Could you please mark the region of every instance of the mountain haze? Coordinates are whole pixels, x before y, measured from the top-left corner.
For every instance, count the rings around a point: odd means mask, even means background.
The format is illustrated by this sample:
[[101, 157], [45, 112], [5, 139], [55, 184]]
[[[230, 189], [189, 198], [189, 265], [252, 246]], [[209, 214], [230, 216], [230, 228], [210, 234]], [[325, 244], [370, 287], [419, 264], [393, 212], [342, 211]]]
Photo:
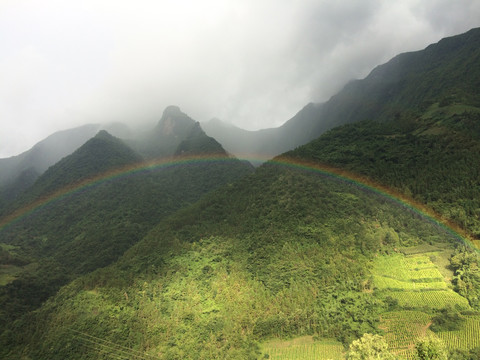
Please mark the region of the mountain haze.
[[130, 140], [129, 144], [147, 159], [157, 159], [185, 153], [197, 153], [226, 154], [222, 146], [214, 139], [206, 135], [198, 123], [182, 112], [178, 106], [170, 106], [165, 109], [161, 118], [158, 123], [152, 130], [136, 139]]
[[[252, 171], [251, 166], [227, 155], [218, 143], [204, 135], [203, 131], [194, 122], [182, 154], [159, 163], [144, 163], [143, 158], [123, 141], [102, 130], [78, 149], [51, 167], [8, 208], [12, 213], [19, 212], [20, 220], [9, 224], [0, 231], [0, 243], [4, 244], [0, 256], [1, 265], [18, 273], [0, 291], [0, 301], [3, 305], [1, 326], [19, 316], [21, 312], [35, 309], [62, 285], [78, 276], [107, 265], [115, 260], [126, 250], [145, 235], [148, 230], [159, 221], [175, 211], [196, 201], [203, 195], [219, 186], [239, 179]], [[24, 208], [37, 203], [35, 211], [24, 218], [20, 216]], [[189, 157], [208, 156], [211, 160], [203, 162], [188, 161]], [[109, 174], [120, 169], [128, 170], [110, 179]], [[175, 128], [175, 118], [171, 123]]]
[[93, 124], [89, 124], [77, 128], [56, 132], [38, 143], [29, 150], [19, 155], [8, 158], [0, 159], [0, 199], [10, 201], [34, 182], [36, 178], [62, 158], [70, 154], [94, 135], [101, 126]]
[[374, 119], [378, 121], [392, 120], [402, 112], [421, 112], [440, 99], [444, 102], [458, 101], [478, 104], [480, 49], [480, 28], [475, 28], [463, 34], [443, 39], [437, 43], [429, 46], [424, 50], [400, 54], [385, 64], [378, 66], [364, 79], [351, 81], [338, 93], [325, 103], [319, 104], [308, 104], [291, 119], [278, 128], [250, 131], [241, 130], [233, 126], [227, 125], [218, 120], [207, 122], [202, 125], [208, 134], [216, 138], [226, 149], [234, 154], [259, 156], [269, 158], [304, 144], [318, 137], [327, 130], [340, 125], [363, 120]]
[[[102, 131], [44, 173], [8, 206], [10, 217], [0, 218], [0, 357], [7, 359], [232, 359], [303, 358], [359, 359], [362, 346], [358, 339], [377, 333], [380, 345], [369, 353], [382, 352], [376, 358], [413, 359], [429, 340], [444, 359], [473, 360], [480, 354], [480, 256], [477, 248], [480, 231], [480, 28], [443, 40], [420, 51], [400, 55], [373, 70], [365, 79], [351, 82], [324, 104], [308, 104], [280, 128], [249, 132], [215, 121], [200, 125], [174, 105], [167, 108], [152, 132], [122, 140]], [[254, 169], [228, 153], [271, 155], [278, 151], [284, 153]], [[128, 170], [108, 176], [119, 167]]]

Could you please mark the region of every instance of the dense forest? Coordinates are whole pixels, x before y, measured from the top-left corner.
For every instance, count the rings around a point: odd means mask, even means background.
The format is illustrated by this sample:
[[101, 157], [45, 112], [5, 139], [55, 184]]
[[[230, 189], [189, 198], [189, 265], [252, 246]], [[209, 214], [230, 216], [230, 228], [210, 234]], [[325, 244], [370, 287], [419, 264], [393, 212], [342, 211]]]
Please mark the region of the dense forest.
[[[113, 265], [74, 281], [40, 309], [15, 324], [24, 331], [20, 339], [14, 338], [18, 332], [14, 328], [3, 334], [11, 345], [28, 338], [30, 356], [34, 358], [101, 358], [127, 351], [128, 356], [146, 356], [170, 358], [255, 358], [261, 354], [259, 342], [275, 337], [283, 338], [306, 335], [336, 339], [345, 345], [367, 333], [379, 333], [380, 314], [395, 309], [412, 309], [412, 304], [403, 306], [375, 288], [374, 259], [400, 254], [398, 249], [434, 243], [436, 252], [444, 255], [458, 240], [442, 228], [391, 200], [338, 180], [332, 180], [318, 174], [267, 164], [242, 180], [223, 189], [161, 223]], [[475, 311], [461, 296], [448, 289], [441, 289], [444, 294], [466, 311]], [[24, 352], [21, 345], [16, 351]]]

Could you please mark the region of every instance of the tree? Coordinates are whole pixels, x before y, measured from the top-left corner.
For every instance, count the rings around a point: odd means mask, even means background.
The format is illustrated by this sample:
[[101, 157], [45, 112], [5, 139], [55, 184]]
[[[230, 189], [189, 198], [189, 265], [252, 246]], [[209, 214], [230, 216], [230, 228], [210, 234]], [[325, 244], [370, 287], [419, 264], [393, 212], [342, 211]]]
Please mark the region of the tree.
[[359, 339], [354, 341], [350, 344], [348, 353], [347, 354], [347, 360], [385, 360], [396, 359], [388, 350], [388, 344], [382, 336], [378, 335], [374, 335], [366, 333]]
[[421, 360], [447, 360], [448, 357], [446, 348], [442, 340], [432, 335], [430, 336], [419, 339], [416, 344], [417, 358]]

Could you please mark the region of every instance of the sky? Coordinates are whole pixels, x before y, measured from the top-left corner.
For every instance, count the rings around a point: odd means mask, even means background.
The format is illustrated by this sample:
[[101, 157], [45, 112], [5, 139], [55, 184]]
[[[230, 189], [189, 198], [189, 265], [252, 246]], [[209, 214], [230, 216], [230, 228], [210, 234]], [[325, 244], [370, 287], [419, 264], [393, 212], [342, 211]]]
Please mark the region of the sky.
[[476, 0], [154, 0], [0, 0], [0, 158], [19, 154], [54, 132], [90, 123], [124, 122], [132, 127], [142, 124], [156, 124], [166, 106], [177, 105], [192, 118], [201, 122], [216, 118], [249, 130], [281, 126], [308, 102], [325, 102], [350, 80], [363, 78], [376, 66], [403, 52], [420, 50], [444, 37], [462, 33], [480, 25], [480, 1]]

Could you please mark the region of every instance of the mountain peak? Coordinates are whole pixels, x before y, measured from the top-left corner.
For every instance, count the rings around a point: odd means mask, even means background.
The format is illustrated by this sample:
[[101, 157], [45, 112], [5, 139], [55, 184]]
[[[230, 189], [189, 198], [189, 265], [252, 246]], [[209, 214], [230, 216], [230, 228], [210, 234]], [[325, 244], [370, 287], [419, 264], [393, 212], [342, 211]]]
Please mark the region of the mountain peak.
[[175, 153], [176, 155], [197, 154], [205, 154], [228, 155], [222, 146], [222, 145], [213, 138], [206, 135], [201, 126], [199, 122], [195, 122], [186, 138], [179, 144]]
[[178, 106], [174, 105], [171, 105], [166, 107], [163, 113], [162, 118], [166, 117], [171, 116], [185, 115]]
[[95, 138], [100, 139], [107, 139], [109, 140], [114, 138], [108, 131], [104, 130], [100, 130], [95, 136]]
[[65, 157], [42, 174], [26, 195], [25, 199], [28, 200], [34, 199], [46, 194], [53, 193], [54, 191], [70, 184], [77, 183], [82, 180], [105, 172], [112, 169], [139, 162], [143, 160], [136, 152], [129, 147], [121, 140], [113, 136], [104, 130], [100, 130], [96, 135], [71, 154]]
[[[208, 149], [215, 153], [224, 152], [223, 148], [213, 139], [208, 138], [201, 128], [198, 122], [195, 121], [186, 114], [182, 112], [178, 106], [168, 106], [164, 111], [162, 117], [157, 125], [145, 138], [142, 145], [139, 147], [139, 151], [147, 158], [158, 158], [187, 152], [190, 153], [196, 152], [200, 145], [202, 151]], [[208, 142], [208, 146], [204, 145]]]
[[158, 124], [156, 133], [161, 136], [177, 136], [185, 132], [185, 130], [189, 128], [194, 125], [195, 121], [189, 117], [189, 116], [182, 112], [178, 106], [168, 106], [164, 111], [162, 116]]

